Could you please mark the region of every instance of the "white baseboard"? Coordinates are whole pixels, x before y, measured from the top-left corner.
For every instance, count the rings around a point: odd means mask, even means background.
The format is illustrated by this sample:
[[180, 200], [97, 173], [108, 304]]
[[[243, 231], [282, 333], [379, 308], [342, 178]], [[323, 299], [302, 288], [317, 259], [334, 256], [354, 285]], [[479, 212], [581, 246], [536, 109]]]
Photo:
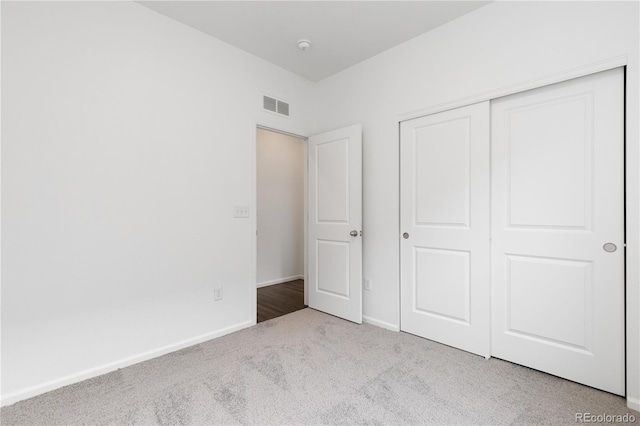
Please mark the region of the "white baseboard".
[[630, 398], [632, 397], [627, 397], [627, 407], [636, 411], [640, 412], [640, 399]]
[[151, 359], [203, 342], [255, 325], [255, 321], [246, 321], [212, 332], [201, 335], [132, 356], [55, 379], [0, 396], [0, 406], [10, 405], [23, 400], [75, 383], [98, 376]]
[[257, 288], [269, 286], [283, 283], [300, 279], [304, 279], [304, 275], [296, 275], [294, 276], [281, 278], [273, 280], [265, 281], [261, 282], [257, 284]]
[[376, 326], [387, 329], [392, 331], [399, 332], [400, 330], [399, 326], [383, 321], [373, 318], [362, 315], [363, 322]]

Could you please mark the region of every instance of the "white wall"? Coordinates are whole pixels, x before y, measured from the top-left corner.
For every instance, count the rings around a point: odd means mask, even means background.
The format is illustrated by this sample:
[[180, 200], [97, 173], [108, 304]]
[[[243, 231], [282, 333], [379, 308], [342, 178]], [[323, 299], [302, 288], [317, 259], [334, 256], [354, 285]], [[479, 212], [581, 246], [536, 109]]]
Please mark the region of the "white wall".
[[258, 128], [256, 154], [257, 170], [257, 286], [262, 286], [284, 282], [304, 277], [304, 209], [306, 152], [304, 140], [291, 136]]
[[533, 83], [539, 79], [560, 78], [568, 71], [580, 72], [581, 67], [622, 55], [627, 57], [627, 177], [628, 263], [627, 268], [628, 338], [628, 395], [640, 410], [640, 300], [638, 262], [640, 255], [639, 203], [640, 183], [638, 168], [640, 161], [639, 132], [638, 85], [638, 2], [602, 2], [495, 2], [320, 82], [315, 89], [317, 96], [317, 131], [323, 131], [359, 122], [363, 123], [364, 239], [364, 277], [372, 280], [373, 291], [364, 293], [363, 313], [367, 321], [391, 328], [399, 327], [399, 157], [398, 122], [413, 110], [433, 111], [474, 99], [479, 100], [528, 82]]
[[[255, 219], [233, 219], [233, 205], [253, 205], [255, 170], [253, 146], [256, 121], [276, 127], [299, 128], [302, 135], [310, 129], [312, 84], [275, 66], [131, 2], [2, 2], [2, 402], [7, 403], [92, 375], [252, 324], [255, 320], [255, 255], [252, 249], [255, 236]], [[291, 120], [260, 112], [263, 92], [291, 101]], [[224, 300], [213, 302], [213, 287], [224, 286]]]
[[[364, 293], [364, 315], [391, 328], [399, 326], [398, 117], [414, 109], [429, 108], [554, 75], [619, 55], [627, 56], [627, 165], [627, 198], [628, 220], [627, 310], [628, 394], [640, 404], [639, 308], [640, 210], [638, 74], [638, 2], [495, 2], [315, 85], [129, 1], [56, 3], [2, 2], [2, 399], [5, 403], [171, 349], [248, 325], [254, 321], [255, 259], [252, 251], [255, 219], [232, 219], [232, 205], [253, 205], [255, 122], [303, 135], [362, 122], [364, 131], [364, 276], [372, 279], [373, 291]], [[258, 111], [262, 92], [292, 101], [292, 117], [289, 121]], [[224, 285], [224, 300], [212, 303], [213, 286]]]

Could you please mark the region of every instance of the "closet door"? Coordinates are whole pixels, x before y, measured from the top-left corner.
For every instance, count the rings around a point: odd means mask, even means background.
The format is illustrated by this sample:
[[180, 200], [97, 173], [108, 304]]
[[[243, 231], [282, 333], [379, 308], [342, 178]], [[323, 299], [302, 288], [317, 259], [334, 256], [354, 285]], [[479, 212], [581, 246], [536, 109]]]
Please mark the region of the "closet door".
[[623, 69], [617, 69], [494, 100], [491, 107], [492, 164], [492, 355], [620, 395], [624, 395], [624, 266]]
[[401, 330], [484, 356], [489, 356], [490, 346], [489, 304], [490, 296], [489, 185], [489, 102], [477, 104], [420, 118], [401, 123]]

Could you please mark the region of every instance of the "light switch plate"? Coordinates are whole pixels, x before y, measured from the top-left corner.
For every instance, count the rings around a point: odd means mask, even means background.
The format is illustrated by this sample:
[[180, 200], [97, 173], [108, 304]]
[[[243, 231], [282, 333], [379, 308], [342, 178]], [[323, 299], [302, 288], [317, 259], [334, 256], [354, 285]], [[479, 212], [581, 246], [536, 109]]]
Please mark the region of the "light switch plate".
[[234, 206], [234, 213], [233, 217], [236, 218], [249, 218], [249, 206]]
[[371, 279], [367, 278], [365, 278], [364, 281], [364, 289], [367, 291], [372, 291], [372, 286]]

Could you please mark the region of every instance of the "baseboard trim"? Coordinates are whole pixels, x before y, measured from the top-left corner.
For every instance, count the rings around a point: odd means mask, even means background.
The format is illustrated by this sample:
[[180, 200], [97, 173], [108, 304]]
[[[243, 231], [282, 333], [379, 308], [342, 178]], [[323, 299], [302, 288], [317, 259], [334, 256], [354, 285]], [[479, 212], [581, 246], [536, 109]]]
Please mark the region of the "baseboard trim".
[[362, 315], [363, 322], [376, 326], [387, 329], [392, 331], [399, 332], [400, 330], [399, 326], [383, 321], [373, 318]]
[[626, 398], [627, 402], [627, 407], [636, 411], [640, 412], [640, 399], [630, 398], [632, 397], [628, 397]]
[[254, 321], [246, 321], [216, 331], [204, 334], [132, 356], [55, 379], [0, 396], [0, 406], [5, 406], [72, 384], [101, 375], [151, 359], [231, 333], [254, 325]]
[[295, 275], [295, 276], [280, 278], [278, 279], [261, 282], [257, 284], [257, 288], [259, 288], [274, 285], [283, 283], [300, 279], [304, 279], [304, 275]]

